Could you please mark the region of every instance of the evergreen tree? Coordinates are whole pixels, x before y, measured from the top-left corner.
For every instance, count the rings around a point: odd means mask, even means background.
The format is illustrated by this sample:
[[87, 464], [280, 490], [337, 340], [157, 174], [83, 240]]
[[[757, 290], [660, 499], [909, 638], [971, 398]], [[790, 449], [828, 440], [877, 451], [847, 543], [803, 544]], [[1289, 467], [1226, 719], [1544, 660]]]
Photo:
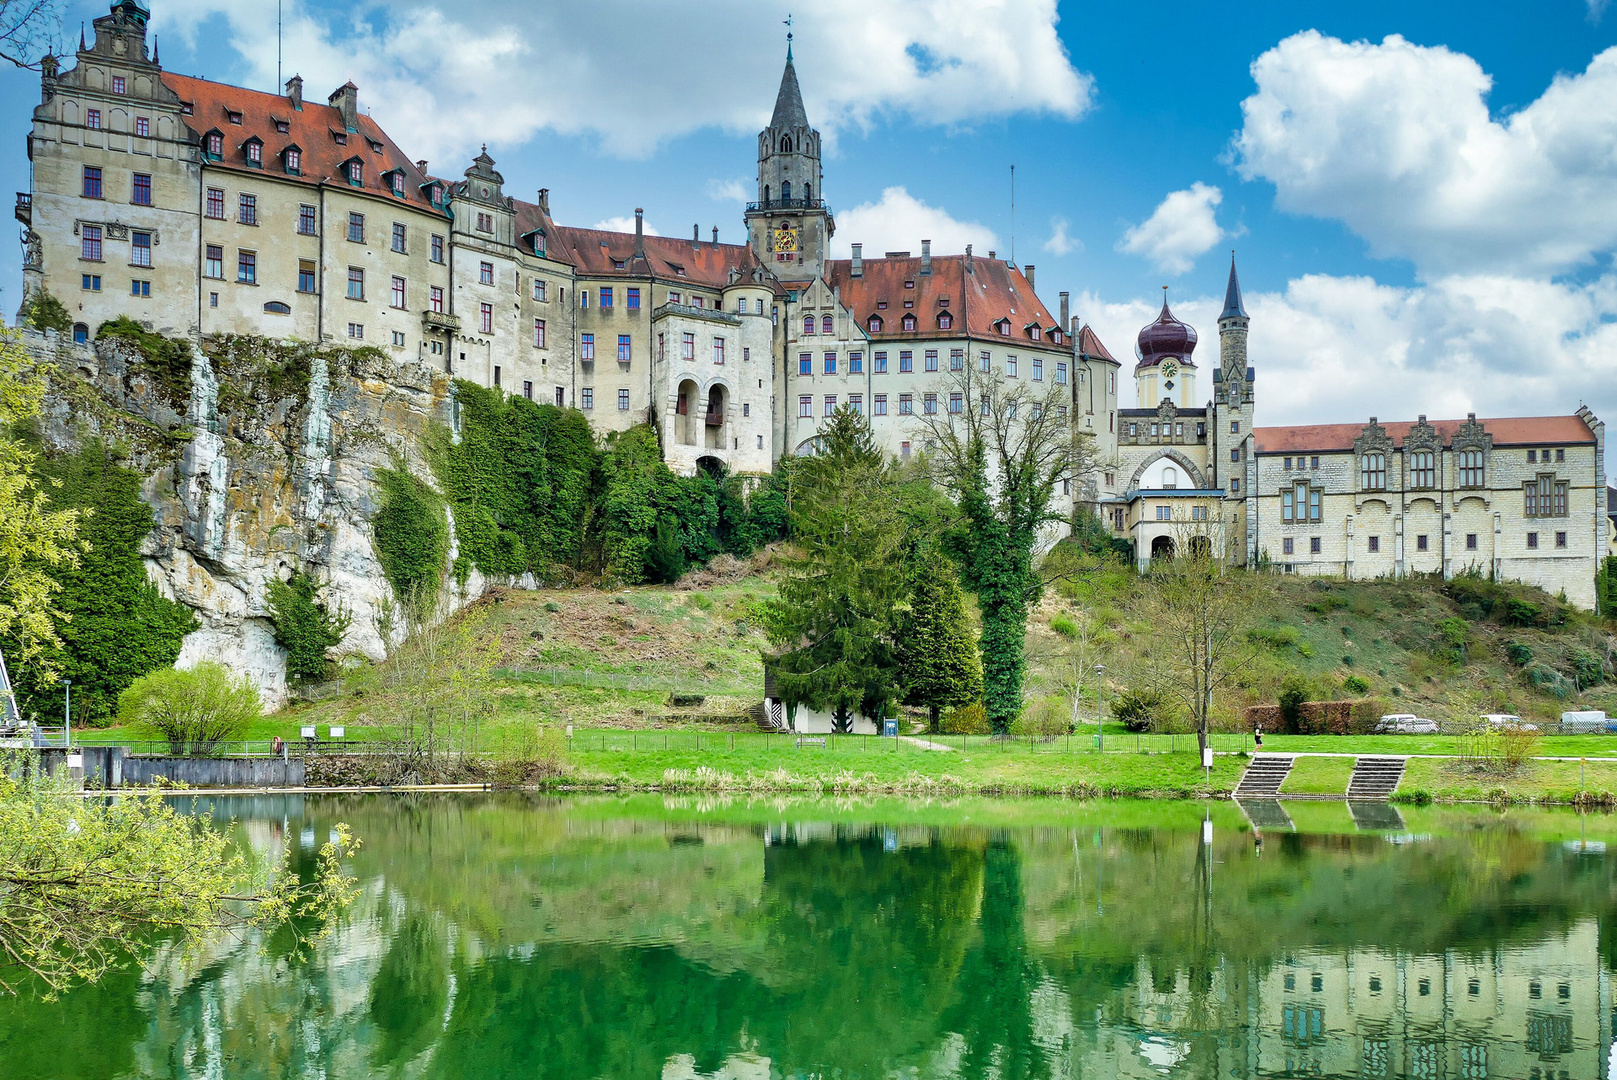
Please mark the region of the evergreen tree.
[[350, 614], [340, 609], [333, 613], [316, 598], [316, 583], [308, 574], [298, 571], [285, 581], [273, 580], [268, 585], [267, 600], [276, 642], [287, 652], [287, 676], [298, 683], [324, 679], [332, 668], [326, 652], [341, 643], [351, 622]]
[[900, 666], [904, 676], [906, 704], [928, 708], [930, 732], [938, 733], [942, 709], [981, 701], [983, 690], [982, 672], [977, 647], [957, 575], [947, 559], [932, 551], [919, 559], [913, 575], [914, 583], [899, 639]]

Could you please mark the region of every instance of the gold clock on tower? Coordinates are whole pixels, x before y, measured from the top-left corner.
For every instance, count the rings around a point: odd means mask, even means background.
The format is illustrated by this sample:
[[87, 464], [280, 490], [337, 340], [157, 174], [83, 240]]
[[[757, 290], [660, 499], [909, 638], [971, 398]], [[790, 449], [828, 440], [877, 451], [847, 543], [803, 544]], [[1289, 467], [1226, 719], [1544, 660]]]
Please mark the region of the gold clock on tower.
[[774, 234], [774, 252], [779, 253], [795, 253], [798, 249], [797, 232], [789, 226], [785, 226], [776, 230]]

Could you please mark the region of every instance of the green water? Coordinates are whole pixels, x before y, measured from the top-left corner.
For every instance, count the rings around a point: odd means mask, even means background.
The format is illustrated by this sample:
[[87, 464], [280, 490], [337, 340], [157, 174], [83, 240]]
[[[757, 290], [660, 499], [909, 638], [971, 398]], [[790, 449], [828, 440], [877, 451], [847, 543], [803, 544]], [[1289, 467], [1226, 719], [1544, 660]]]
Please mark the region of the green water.
[[199, 957], [161, 949], [145, 970], [126, 971], [56, 1002], [0, 1001], [0, 1077], [547, 1078], [1254, 1077], [1605, 1080], [1611, 1067], [1617, 883], [1617, 821], [1568, 814], [1375, 809], [1312, 802], [1253, 808], [1263, 840], [1234, 804], [905, 803], [366, 796], [219, 800], [254, 845], [292, 848], [303, 865], [336, 822], [347, 822], [365, 843], [353, 866], [363, 892], [343, 927], [306, 957], [295, 956], [290, 935], [219, 943]]

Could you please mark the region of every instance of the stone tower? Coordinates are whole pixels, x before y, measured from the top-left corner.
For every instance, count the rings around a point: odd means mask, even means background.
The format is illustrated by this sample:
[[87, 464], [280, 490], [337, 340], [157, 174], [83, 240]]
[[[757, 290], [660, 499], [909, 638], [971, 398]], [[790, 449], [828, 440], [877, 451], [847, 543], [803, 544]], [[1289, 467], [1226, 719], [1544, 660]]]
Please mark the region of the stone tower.
[[823, 198], [820, 133], [808, 124], [789, 43], [787, 58], [770, 125], [758, 135], [757, 201], [749, 204], [745, 215], [750, 241], [759, 258], [784, 280], [809, 279], [821, 275], [835, 222]]
[[[1233, 252], [1225, 303], [1218, 321], [1220, 340], [1220, 366], [1214, 374], [1214, 435], [1213, 474], [1226, 499], [1236, 500], [1241, 508], [1232, 516], [1238, 534], [1244, 541], [1240, 547], [1245, 550], [1256, 534], [1255, 523], [1248, 518], [1256, 512], [1257, 501], [1248, 499], [1256, 477], [1252, 429], [1254, 421], [1253, 369], [1247, 363], [1248, 316], [1244, 308]], [[1249, 562], [1253, 553], [1247, 550]]]

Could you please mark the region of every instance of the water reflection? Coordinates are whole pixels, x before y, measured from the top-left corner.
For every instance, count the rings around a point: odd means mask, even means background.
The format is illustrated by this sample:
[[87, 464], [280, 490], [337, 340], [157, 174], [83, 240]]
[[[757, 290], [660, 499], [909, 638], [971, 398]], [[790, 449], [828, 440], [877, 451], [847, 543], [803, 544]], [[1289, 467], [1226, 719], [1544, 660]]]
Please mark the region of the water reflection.
[[1273, 1077], [1605, 1079], [1610, 1069], [1616, 881], [1599, 845], [1568, 820], [1411, 811], [1396, 821], [1357, 809], [1294, 805], [1261, 845], [1239, 807], [1215, 807], [1207, 843], [1198, 808], [1120, 804], [1038, 810], [1040, 825], [1011, 827], [1016, 815], [962, 807], [731, 806], [478, 797], [352, 797], [225, 803], [253, 844], [272, 850], [288, 844], [301, 865], [336, 821], [347, 821], [366, 842], [354, 864], [365, 890], [350, 919], [325, 946], [299, 957], [290, 938], [220, 944], [199, 958], [163, 951], [146, 973], [126, 973], [53, 1004], [0, 1002], [0, 1072], [9, 1077], [772, 1077]]

